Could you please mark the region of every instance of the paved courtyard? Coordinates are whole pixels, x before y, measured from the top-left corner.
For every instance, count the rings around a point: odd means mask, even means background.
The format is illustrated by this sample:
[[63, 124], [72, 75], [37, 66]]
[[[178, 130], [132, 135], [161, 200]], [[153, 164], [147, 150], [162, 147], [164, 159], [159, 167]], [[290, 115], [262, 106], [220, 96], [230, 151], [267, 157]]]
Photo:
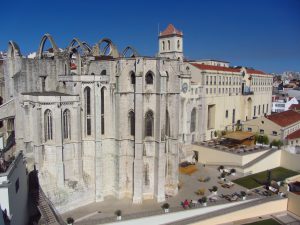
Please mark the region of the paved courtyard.
[[[164, 213], [161, 207], [163, 203], [158, 203], [153, 200], [146, 200], [140, 205], [132, 204], [132, 199], [123, 199], [119, 200], [112, 197], [108, 197], [102, 202], [92, 203], [63, 214], [62, 216], [64, 220], [69, 217], [73, 217], [75, 220], [75, 224], [86, 224], [84, 225], [104, 223], [115, 221], [116, 217], [113, 213], [118, 209], [122, 210], [122, 219], [128, 219], [142, 217]], [[198, 170], [191, 175], [180, 174], [179, 180], [182, 185], [177, 195], [173, 197], [169, 197], [165, 200], [170, 204], [170, 212], [185, 210], [179, 204], [186, 199], [189, 200], [197, 200], [203, 196], [197, 196], [195, 192], [199, 189], [205, 189], [205, 197], [211, 195], [210, 189], [214, 186], [218, 186], [218, 195], [225, 194], [231, 194], [235, 192], [247, 191], [246, 189], [236, 184], [230, 188], [222, 188], [218, 182], [219, 180], [220, 173], [215, 166], [204, 166], [200, 164], [196, 164]], [[208, 202], [208, 206], [219, 204], [228, 203], [228, 201], [219, 197], [216, 203]], [[211, 179], [207, 182], [200, 182], [197, 180], [201, 177], [207, 177], [208, 175]], [[228, 180], [239, 178], [239, 173], [235, 176], [231, 175], [225, 178]], [[249, 198], [254, 198], [258, 196], [254, 195]]]

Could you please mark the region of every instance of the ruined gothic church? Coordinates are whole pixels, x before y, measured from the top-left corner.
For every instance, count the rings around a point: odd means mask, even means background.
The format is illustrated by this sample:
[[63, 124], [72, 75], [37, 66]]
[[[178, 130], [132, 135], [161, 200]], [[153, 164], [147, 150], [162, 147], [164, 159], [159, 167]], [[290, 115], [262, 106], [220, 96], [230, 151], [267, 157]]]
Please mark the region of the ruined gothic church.
[[[190, 79], [189, 71], [185, 69], [183, 59], [183, 33], [171, 25], [159, 35], [159, 51], [157, 57], [141, 57], [134, 48], [128, 47], [121, 53], [110, 39], [104, 38], [92, 47], [86, 43], [74, 38], [65, 50], [58, 47], [50, 34], [44, 35], [35, 56], [23, 57], [16, 42], [10, 41], [6, 59], [3, 63], [5, 87], [4, 94], [5, 110], [1, 111], [1, 118], [12, 118], [5, 121], [14, 125], [16, 148], [25, 152], [29, 169], [35, 166], [39, 172], [40, 183], [44, 191], [61, 212], [68, 210], [79, 205], [101, 200], [112, 195], [118, 198], [129, 197], [135, 203], [140, 203], [145, 199], [155, 199], [159, 202], [164, 201], [166, 194], [173, 195], [177, 193], [179, 152], [180, 90], [182, 81]], [[51, 44], [51, 49], [44, 49], [47, 41]]]

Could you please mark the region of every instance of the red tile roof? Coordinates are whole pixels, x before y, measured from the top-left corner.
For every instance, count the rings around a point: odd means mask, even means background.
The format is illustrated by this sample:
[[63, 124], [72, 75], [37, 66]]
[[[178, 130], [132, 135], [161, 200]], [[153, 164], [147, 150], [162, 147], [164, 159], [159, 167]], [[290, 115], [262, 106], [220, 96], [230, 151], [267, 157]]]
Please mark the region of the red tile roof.
[[192, 65], [198, 68], [198, 69], [205, 70], [212, 70], [219, 71], [234, 72], [240, 72], [240, 69], [238, 68], [225, 67], [217, 66], [208, 65], [195, 63], [189, 63]]
[[300, 110], [300, 104], [292, 104], [289, 108], [289, 109], [294, 110]]
[[160, 36], [164, 36], [177, 35], [182, 36], [183, 34], [182, 32], [176, 29], [173, 25], [174, 24], [169, 24], [167, 28], [162, 32], [160, 32]]
[[247, 73], [250, 74], [260, 74], [264, 75], [267, 74], [262, 71], [257, 70], [253, 69], [246, 69]]
[[273, 114], [265, 117], [282, 127], [284, 127], [288, 126], [297, 122], [300, 122], [300, 113], [296, 112], [292, 110], [284, 111], [284, 112]]
[[293, 139], [300, 138], [300, 129], [298, 130], [297, 130], [294, 132], [290, 134], [286, 137], [286, 139], [290, 139], [288, 140]]

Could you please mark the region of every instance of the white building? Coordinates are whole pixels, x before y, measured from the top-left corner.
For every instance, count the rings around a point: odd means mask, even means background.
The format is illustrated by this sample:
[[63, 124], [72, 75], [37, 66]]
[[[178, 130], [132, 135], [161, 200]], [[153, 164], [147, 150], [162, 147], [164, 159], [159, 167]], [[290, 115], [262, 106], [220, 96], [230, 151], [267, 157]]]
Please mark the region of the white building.
[[0, 212], [0, 216], [2, 216], [2, 211], [6, 212], [7, 216], [10, 220], [10, 225], [21, 225], [26, 224], [29, 218], [29, 214], [27, 201], [28, 197], [28, 177], [26, 171], [26, 167], [22, 152], [20, 152], [14, 160], [9, 162], [5, 162], [3, 158], [0, 158], [0, 204], [1, 208]]
[[298, 100], [294, 97], [282, 96], [272, 96], [272, 112], [281, 112], [289, 110], [290, 106], [294, 104], [298, 104]]

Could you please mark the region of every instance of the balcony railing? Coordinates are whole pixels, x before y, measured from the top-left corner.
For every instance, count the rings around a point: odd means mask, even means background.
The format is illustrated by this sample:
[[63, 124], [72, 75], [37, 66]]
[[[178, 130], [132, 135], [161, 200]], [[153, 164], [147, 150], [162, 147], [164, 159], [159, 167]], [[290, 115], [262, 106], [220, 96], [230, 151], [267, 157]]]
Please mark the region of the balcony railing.
[[243, 92], [242, 95], [253, 95], [255, 93], [252, 91], [246, 91], [248, 92]]

